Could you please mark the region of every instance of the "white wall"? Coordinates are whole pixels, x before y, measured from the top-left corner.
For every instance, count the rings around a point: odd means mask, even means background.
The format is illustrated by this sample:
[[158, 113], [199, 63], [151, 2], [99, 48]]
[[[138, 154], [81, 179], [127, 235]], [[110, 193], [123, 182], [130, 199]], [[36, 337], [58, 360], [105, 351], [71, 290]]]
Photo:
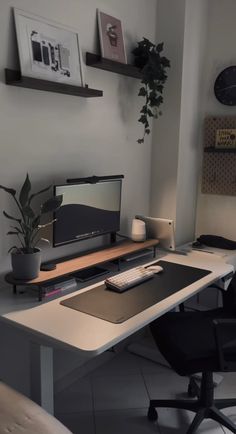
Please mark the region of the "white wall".
[[[235, 25], [236, 7], [236, 2], [233, 0], [208, 0], [209, 4], [208, 33], [206, 40], [205, 53], [204, 84], [202, 89], [201, 108], [204, 116], [211, 115], [223, 116], [231, 115], [236, 116], [236, 107], [228, 107], [221, 104], [215, 98], [213, 90], [215, 80], [218, 74], [225, 68], [236, 63], [236, 53], [235, 49], [236, 29]], [[205, 233], [215, 234], [227, 237], [236, 240], [236, 227], [235, 223], [236, 207], [236, 197], [232, 196], [210, 195], [202, 194], [199, 187], [196, 233], [198, 235]], [[203, 146], [201, 141], [201, 147]]]
[[[0, 60], [0, 140], [1, 144], [0, 165], [0, 184], [18, 188], [28, 171], [36, 190], [51, 183], [63, 183], [67, 177], [77, 177], [93, 175], [124, 174], [122, 202], [122, 232], [127, 231], [133, 215], [137, 213], [147, 213], [149, 208], [151, 157], [150, 137], [143, 146], [136, 142], [142, 132], [142, 127], [137, 121], [142, 101], [138, 95], [139, 81], [84, 66], [85, 81], [91, 87], [104, 90], [104, 98], [86, 99], [71, 96], [6, 86], [4, 82], [4, 68], [14, 68], [18, 67], [11, 7], [16, 7], [78, 29], [82, 51], [97, 52], [98, 44], [96, 17], [96, 7], [121, 19], [123, 26], [126, 46], [129, 60], [131, 48], [144, 36], [155, 40], [156, 12], [156, 0], [149, 0], [148, 5], [142, 0], [124, 0], [118, 1], [90, 0], [0, 0], [0, 37], [1, 41]], [[0, 369], [0, 377], [9, 380], [19, 389], [26, 391], [28, 383], [24, 378], [28, 360], [28, 350], [22, 347], [22, 352], [18, 351], [16, 346], [15, 357], [11, 354], [11, 361], [1, 358]], [[7, 223], [0, 212], [0, 273], [10, 268], [8, 252], [11, 242], [5, 235], [9, 228]], [[91, 243], [84, 242], [62, 248], [47, 250], [45, 256], [49, 257], [62, 256], [90, 247]], [[0, 340], [1, 348], [15, 347], [14, 338], [8, 339], [8, 333], [1, 330]], [[14, 212], [9, 198], [4, 192], [0, 191], [1, 210], [5, 209]], [[78, 361], [74, 354], [64, 356], [67, 372], [78, 365]], [[62, 351], [54, 358], [57, 378], [62, 376]], [[18, 383], [14, 380], [17, 372]]]
[[163, 115], [153, 122], [153, 144], [152, 167], [151, 198], [151, 215], [158, 217], [175, 219], [176, 213], [177, 168], [179, 140], [180, 109], [181, 97], [182, 73], [184, 35], [185, 11], [185, 4], [186, 0], [181, 0], [177, 2], [172, 0], [159, 0], [157, 14], [157, 41], [164, 41], [164, 55], [170, 59], [171, 67], [167, 70], [168, 76], [163, 95], [164, 101], [162, 108]]
[[186, 242], [194, 238], [198, 173], [197, 169], [199, 120], [199, 101], [205, 37], [207, 10], [206, 0], [182, 0], [177, 2], [173, 0], [158, 0], [157, 40], [164, 41], [165, 54], [172, 61], [164, 94], [163, 116], [156, 121], [154, 129], [153, 142], [152, 174], [151, 193], [151, 215], [159, 217], [175, 219], [176, 228], [176, 240], [177, 244]]
[[185, 19], [184, 45], [183, 56], [182, 89], [181, 101], [180, 124], [178, 164], [177, 187], [176, 226], [176, 243], [179, 244], [193, 240], [195, 232], [195, 224], [199, 163], [199, 135], [201, 123], [201, 94], [203, 78], [203, 70], [205, 59], [205, 44], [208, 10], [206, 0], [186, 0]]
[[[142, 101], [137, 95], [139, 84], [137, 80], [98, 70], [84, 66], [85, 81], [91, 87], [104, 90], [104, 98], [85, 99], [71, 96], [43, 92], [6, 86], [4, 82], [4, 67], [15, 68], [17, 64], [13, 21], [11, 7], [16, 7], [78, 29], [83, 54], [87, 51], [97, 52], [98, 44], [96, 17], [96, 7], [120, 18], [123, 24], [125, 41], [129, 59], [131, 49], [144, 35], [153, 40], [155, 35], [156, 13], [156, 0], [149, 0], [148, 8], [142, 0], [115, 1], [89, 0], [14, 0], [0, 0], [0, 36], [1, 40], [0, 63], [0, 126], [1, 136], [0, 184], [18, 188], [28, 170], [36, 189], [51, 183], [63, 183], [67, 177], [116, 174], [123, 173], [125, 177], [123, 188], [122, 207], [122, 230], [127, 231], [129, 222], [135, 213], [147, 213], [149, 205], [150, 175], [150, 139], [140, 146], [136, 141], [143, 130], [137, 121]], [[0, 273], [9, 268], [9, 259], [7, 252], [13, 240], [9, 240], [5, 234], [8, 229], [8, 222], [0, 215]], [[86, 242], [72, 246], [48, 251], [47, 256], [60, 256], [87, 248]], [[13, 210], [10, 200], [4, 192], [0, 191], [1, 209]]]

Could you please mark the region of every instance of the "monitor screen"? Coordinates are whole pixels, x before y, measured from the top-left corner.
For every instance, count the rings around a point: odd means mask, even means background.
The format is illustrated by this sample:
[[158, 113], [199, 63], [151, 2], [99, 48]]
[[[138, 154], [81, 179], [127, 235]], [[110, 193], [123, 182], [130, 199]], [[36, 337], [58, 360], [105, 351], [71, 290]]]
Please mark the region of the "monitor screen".
[[57, 186], [54, 189], [55, 195], [63, 195], [63, 200], [61, 206], [54, 216], [56, 220], [53, 225], [53, 245], [54, 247], [86, 239], [113, 232], [119, 231], [120, 227], [120, 218], [121, 186], [122, 182], [119, 178], [114, 180], [100, 181], [94, 184], [89, 183], [69, 184]]

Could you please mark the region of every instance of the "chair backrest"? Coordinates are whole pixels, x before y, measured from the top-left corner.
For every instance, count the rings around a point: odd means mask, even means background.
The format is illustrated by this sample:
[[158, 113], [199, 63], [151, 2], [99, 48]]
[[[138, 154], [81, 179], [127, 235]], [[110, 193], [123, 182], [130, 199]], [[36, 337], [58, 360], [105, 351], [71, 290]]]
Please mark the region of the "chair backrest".
[[231, 281], [227, 290], [223, 292], [223, 308], [230, 312], [231, 312], [236, 315], [236, 271]]

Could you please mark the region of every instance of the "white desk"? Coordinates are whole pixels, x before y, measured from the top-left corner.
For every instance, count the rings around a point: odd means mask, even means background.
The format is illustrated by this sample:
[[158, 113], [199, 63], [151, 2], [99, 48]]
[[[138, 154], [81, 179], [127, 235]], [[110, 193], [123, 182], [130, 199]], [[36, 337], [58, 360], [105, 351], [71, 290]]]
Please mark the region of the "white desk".
[[[43, 304], [36, 302], [27, 307], [27, 303], [21, 306], [20, 300], [11, 294], [0, 294], [0, 319], [15, 327], [19, 327], [31, 335], [37, 345], [36, 352], [38, 371], [41, 381], [40, 401], [42, 406], [53, 413], [53, 348], [59, 347], [76, 351], [87, 358], [95, 356], [103, 352], [165, 313], [186, 300], [222, 277], [234, 271], [234, 266], [225, 263], [221, 257], [196, 251], [190, 253], [186, 256], [171, 254], [166, 255], [163, 259], [168, 261], [200, 268], [210, 270], [212, 273], [165, 299], [126, 321], [120, 324], [114, 324], [65, 307], [60, 304], [61, 299], [71, 298], [71, 294]], [[86, 291], [96, 286], [95, 284], [73, 293], [73, 295]], [[148, 263], [156, 262], [156, 259]]]

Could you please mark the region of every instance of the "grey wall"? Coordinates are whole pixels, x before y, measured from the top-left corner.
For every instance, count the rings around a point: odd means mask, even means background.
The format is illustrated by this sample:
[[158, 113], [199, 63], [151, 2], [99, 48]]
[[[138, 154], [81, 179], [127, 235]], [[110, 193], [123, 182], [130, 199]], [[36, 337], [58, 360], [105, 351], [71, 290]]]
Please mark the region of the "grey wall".
[[[14, 68], [18, 66], [11, 7], [16, 7], [78, 29], [83, 56], [86, 51], [94, 52], [98, 47], [96, 16], [96, 7], [122, 20], [126, 47], [129, 60], [131, 48], [144, 36], [153, 40], [155, 36], [156, 18], [156, 0], [149, 0], [148, 5], [142, 0], [103, 1], [99, 0], [0, 0], [0, 37], [1, 41], [0, 60], [0, 142], [1, 149], [0, 164], [0, 183], [17, 188], [23, 181], [27, 170], [30, 174], [35, 190], [51, 183], [63, 183], [67, 177], [116, 174], [125, 174], [122, 199], [122, 232], [128, 232], [133, 215], [137, 213], [147, 213], [149, 208], [151, 157], [150, 137], [142, 146], [136, 142], [142, 132], [142, 128], [138, 124], [139, 110], [142, 105], [141, 99], [137, 96], [139, 85], [137, 80], [98, 70], [84, 66], [85, 81], [91, 87], [104, 90], [104, 97], [99, 99], [86, 99], [7, 86], [4, 82], [4, 67]], [[0, 364], [0, 376], [22, 391], [28, 391], [28, 381], [24, 378], [28, 370], [28, 344], [23, 337], [1, 328], [0, 343], [5, 352]], [[10, 268], [9, 257], [7, 252], [12, 242], [5, 235], [8, 230], [8, 223], [0, 214], [0, 273]], [[80, 363], [74, 354], [66, 354], [61, 351], [56, 353], [55, 362], [56, 378], [61, 378], [65, 373], [76, 367]], [[44, 257], [61, 256], [91, 247], [91, 243], [86, 242], [62, 248], [44, 250]], [[6, 194], [0, 190], [0, 200], [1, 208], [13, 212], [14, 208]]]
[[[67, 177], [116, 174], [125, 174], [122, 199], [122, 231], [129, 231], [131, 217], [136, 213], [147, 213], [149, 205], [150, 177], [150, 137], [143, 146], [136, 142], [142, 131], [137, 121], [142, 101], [137, 95], [140, 81], [84, 66], [85, 81], [91, 87], [104, 90], [104, 98], [85, 99], [71, 96], [42, 92], [36, 90], [22, 89], [6, 86], [4, 82], [4, 67], [14, 68], [18, 66], [11, 7], [16, 7], [78, 29], [83, 56], [86, 51], [96, 52], [98, 48], [98, 40], [96, 18], [96, 7], [121, 19], [124, 30], [125, 43], [129, 60], [131, 49], [144, 35], [152, 40], [155, 34], [156, 16], [156, 0], [149, 0], [148, 8], [142, 0], [115, 1], [77, 0], [14, 0], [0, 0], [0, 36], [1, 40], [0, 61], [0, 126], [1, 136], [0, 183], [17, 188], [24, 179], [26, 172], [30, 173], [35, 189], [51, 183], [63, 183]], [[8, 222], [0, 215], [0, 273], [9, 268], [9, 257], [6, 253], [13, 242], [4, 235], [8, 229]], [[47, 257], [60, 256], [90, 247], [89, 243], [82, 243], [65, 248], [43, 251]], [[13, 212], [13, 206], [4, 192], [0, 191], [1, 209], [6, 209]]]
[[201, 96], [203, 79], [203, 70], [205, 62], [205, 43], [208, 13], [207, 2], [204, 0], [187, 0], [185, 14], [184, 45], [182, 79], [182, 84], [180, 126], [177, 185], [176, 227], [176, 242], [179, 244], [193, 240], [195, 233], [195, 223], [197, 196], [198, 179], [199, 169], [199, 142], [201, 123]]
[[[236, 4], [234, 0], [208, 0], [209, 7], [208, 30], [205, 47], [204, 81], [201, 94], [201, 109], [204, 116], [212, 115], [221, 116], [236, 116], [236, 107], [230, 107], [220, 104], [216, 99], [213, 92], [214, 82], [218, 74], [226, 67], [236, 64], [235, 40], [236, 36], [235, 20], [236, 12]], [[235, 223], [236, 205], [236, 196], [209, 195], [200, 193], [201, 185], [199, 185], [198, 207], [197, 214], [196, 234], [210, 233], [227, 237], [236, 240], [236, 227]], [[201, 141], [201, 157], [202, 153], [203, 141]], [[203, 123], [200, 130], [203, 131]], [[201, 178], [198, 183], [201, 184]]]
[[158, 217], [169, 218], [175, 220], [176, 232], [176, 243], [182, 243], [194, 239], [195, 223], [195, 213], [197, 194], [198, 170], [198, 155], [200, 100], [202, 77], [202, 69], [205, 53], [204, 49], [206, 28], [207, 10], [207, 2], [203, 0], [197, 2], [193, 0], [181, 0], [177, 2], [172, 0], [158, 0], [157, 39], [165, 42], [165, 54], [171, 59], [171, 66], [164, 94], [163, 116], [155, 124], [153, 139], [152, 176], [151, 191], [151, 215]]
[[176, 215], [177, 170], [179, 139], [180, 115], [182, 72], [184, 35], [185, 15], [185, 0], [181, 0], [177, 2], [172, 0], [158, 0], [157, 23], [157, 37], [158, 41], [164, 41], [164, 54], [170, 59], [171, 67], [168, 71], [168, 80], [165, 87], [164, 95], [164, 103], [162, 107], [163, 114], [158, 120], [154, 121], [153, 136], [152, 178], [151, 189], [151, 215], [158, 217], [175, 219]]

